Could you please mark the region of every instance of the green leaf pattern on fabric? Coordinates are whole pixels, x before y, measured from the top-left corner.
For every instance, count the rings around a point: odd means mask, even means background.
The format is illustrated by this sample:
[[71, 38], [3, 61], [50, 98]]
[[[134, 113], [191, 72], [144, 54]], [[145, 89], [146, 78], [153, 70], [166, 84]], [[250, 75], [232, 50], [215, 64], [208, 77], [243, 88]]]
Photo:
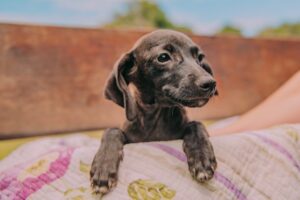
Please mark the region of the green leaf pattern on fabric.
[[131, 182], [128, 187], [128, 193], [132, 200], [172, 200], [176, 193], [176, 191], [169, 188], [164, 184], [162, 183], [149, 180], [145, 180], [139, 179], [138, 180]]

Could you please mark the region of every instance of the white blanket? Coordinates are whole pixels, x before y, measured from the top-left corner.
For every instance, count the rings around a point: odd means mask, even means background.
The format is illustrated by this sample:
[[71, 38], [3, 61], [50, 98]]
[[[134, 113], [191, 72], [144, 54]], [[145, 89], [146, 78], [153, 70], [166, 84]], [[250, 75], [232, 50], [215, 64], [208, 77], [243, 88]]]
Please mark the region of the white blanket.
[[[213, 179], [204, 184], [200, 184], [193, 180], [189, 174], [185, 156], [182, 150], [182, 141], [143, 143], [126, 145], [124, 159], [120, 166], [118, 186], [103, 198], [108, 200], [145, 199], [212, 200], [228, 199], [257, 200], [267, 199], [278, 200], [300, 200], [300, 125], [285, 125], [276, 128], [227, 136], [211, 138], [215, 151], [218, 163], [218, 167]], [[22, 145], [0, 162], [0, 200], [13, 199], [51, 200], [70, 199], [74, 200], [95, 199], [99, 198], [91, 193], [89, 178], [89, 168], [93, 157], [99, 146], [99, 140], [79, 133], [74, 135], [57, 138], [46, 138], [30, 142]]]

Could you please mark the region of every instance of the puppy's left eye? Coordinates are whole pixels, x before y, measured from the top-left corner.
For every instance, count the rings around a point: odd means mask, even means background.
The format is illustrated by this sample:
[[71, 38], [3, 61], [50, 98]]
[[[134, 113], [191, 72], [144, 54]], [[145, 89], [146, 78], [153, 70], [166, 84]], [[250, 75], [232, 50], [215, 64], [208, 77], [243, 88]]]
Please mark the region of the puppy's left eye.
[[167, 53], [163, 53], [159, 55], [157, 59], [159, 62], [163, 63], [168, 61], [172, 59], [170, 57]]
[[198, 57], [198, 61], [201, 63], [205, 57], [205, 55], [203, 54], [199, 54]]

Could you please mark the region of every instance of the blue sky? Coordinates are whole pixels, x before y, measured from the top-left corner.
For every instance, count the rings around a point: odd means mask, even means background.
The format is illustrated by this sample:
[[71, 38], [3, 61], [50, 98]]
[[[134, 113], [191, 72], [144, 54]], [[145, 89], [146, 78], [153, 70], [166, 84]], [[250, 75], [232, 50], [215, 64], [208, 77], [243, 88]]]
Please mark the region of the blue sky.
[[[286, 22], [300, 22], [300, 0], [189, 0], [155, 0], [166, 13], [173, 22], [185, 24], [189, 25], [196, 33], [203, 34], [212, 34], [221, 27], [226, 24], [232, 24], [241, 28], [246, 36], [253, 36], [262, 28], [266, 26], [274, 26]], [[131, 0], [0, 0], [0, 22], [4, 22], [55, 25], [81, 27], [97, 27], [111, 20], [116, 12], [124, 10], [126, 2]]]

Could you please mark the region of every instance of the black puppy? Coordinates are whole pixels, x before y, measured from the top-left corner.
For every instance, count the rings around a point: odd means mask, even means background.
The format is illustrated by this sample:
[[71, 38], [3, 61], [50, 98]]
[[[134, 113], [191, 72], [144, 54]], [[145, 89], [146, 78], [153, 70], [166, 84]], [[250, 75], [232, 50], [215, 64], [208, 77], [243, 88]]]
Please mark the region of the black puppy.
[[118, 166], [123, 154], [123, 146], [127, 143], [183, 139], [183, 148], [188, 160], [188, 164], [191, 175], [198, 181], [202, 182], [211, 178], [217, 165], [212, 146], [208, 138], [207, 132], [205, 128], [200, 122], [192, 121], [188, 121], [184, 106], [193, 107], [199, 107], [205, 105], [209, 100], [213, 96], [217, 93], [215, 80], [212, 76], [212, 70], [205, 61], [203, 52], [192, 40], [182, 33], [168, 30], [158, 30], [144, 36], [134, 45], [132, 50], [121, 57], [117, 63], [107, 83], [105, 91], [105, 96], [117, 104], [125, 108], [127, 120], [122, 129], [117, 128], [107, 129], [103, 136], [100, 148], [94, 158], [91, 169], [91, 183], [95, 192], [103, 194], [116, 185], [117, 181]]

